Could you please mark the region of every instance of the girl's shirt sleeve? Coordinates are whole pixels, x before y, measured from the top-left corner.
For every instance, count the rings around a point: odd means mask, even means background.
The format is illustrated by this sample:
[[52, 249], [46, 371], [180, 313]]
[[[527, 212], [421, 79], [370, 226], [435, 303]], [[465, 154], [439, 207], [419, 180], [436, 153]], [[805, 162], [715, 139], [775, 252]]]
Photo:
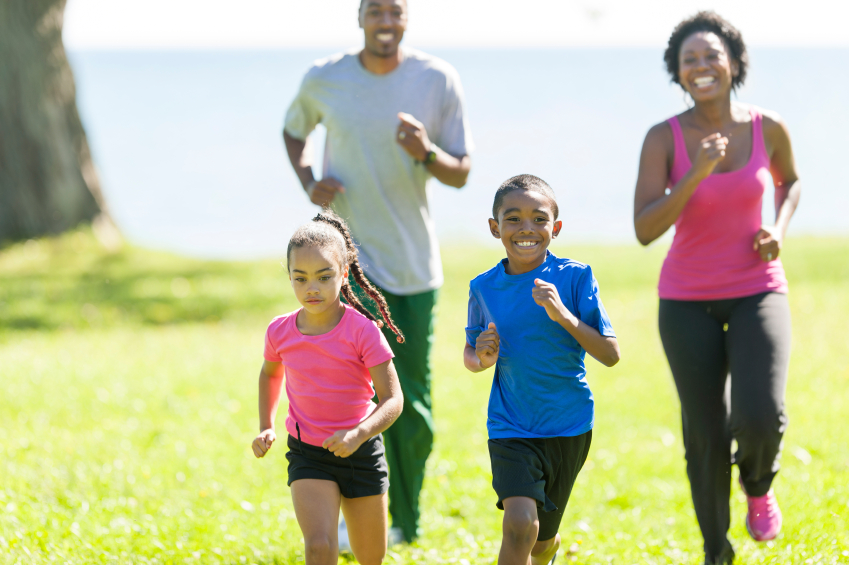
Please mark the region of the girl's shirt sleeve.
[[581, 321], [594, 328], [602, 335], [608, 337], [616, 337], [615, 333], [609, 318], [599, 296], [599, 286], [588, 265], [580, 278], [579, 277], [577, 292], [578, 294], [576, 302], [578, 306], [577, 316]]
[[360, 333], [360, 337], [358, 345], [358, 352], [363, 363], [366, 368], [371, 368], [381, 364], [395, 357], [388, 342], [380, 329], [378, 329], [375, 323], [368, 319], [364, 319]]
[[283, 362], [274, 343], [273, 335], [278, 325], [278, 319], [274, 319], [268, 326], [265, 337], [264, 358], [266, 361], [273, 362]]
[[482, 310], [474, 293], [470, 288], [468, 307], [468, 312], [467, 325], [465, 329], [467, 342], [470, 346], [475, 347], [476, 341], [478, 337], [486, 328], [487, 324]]

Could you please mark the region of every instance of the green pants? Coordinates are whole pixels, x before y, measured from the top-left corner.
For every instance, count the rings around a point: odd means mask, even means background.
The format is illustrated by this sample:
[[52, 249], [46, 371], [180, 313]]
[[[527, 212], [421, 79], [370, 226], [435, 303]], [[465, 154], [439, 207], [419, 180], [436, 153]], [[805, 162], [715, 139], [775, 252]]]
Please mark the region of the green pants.
[[[430, 354], [432, 345], [437, 294], [436, 290], [408, 296], [396, 295], [381, 289], [389, 307], [393, 319], [405, 337], [405, 343], [399, 344], [391, 330], [384, 326], [383, 331], [395, 355], [393, 361], [398, 374], [404, 398], [403, 412], [384, 434], [386, 457], [389, 468], [389, 511], [392, 518], [392, 526], [401, 528], [406, 541], [411, 541], [420, 535], [420, 525], [419, 497], [425, 474], [425, 463], [433, 447], [434, 428], [431, 410], [431, 369]], [[352, 287], [371, 310], [371, 304], [352, 280]]]

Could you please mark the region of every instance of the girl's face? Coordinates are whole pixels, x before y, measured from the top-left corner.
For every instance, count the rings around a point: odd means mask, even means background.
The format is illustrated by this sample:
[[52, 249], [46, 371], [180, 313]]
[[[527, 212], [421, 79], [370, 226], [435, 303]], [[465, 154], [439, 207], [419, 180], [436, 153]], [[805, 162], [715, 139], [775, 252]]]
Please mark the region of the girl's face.
[[508, 275], [521, 274], [533, 270], [544, 262], [547, 249], [552, 239], [558, 235], [562, 226], [561, 221], [555, 220], [551, 202], [547, 197], [536, 192], [521, 190], [515, 190], [505, 195], [497, 219], [489, 219], [491, 234], [502, 241], [508, 257]]
[[738, 62], [731, 57], [724, 41], [716, 34], [712, 32], [695, 32], [682, 42], [679, 53], [679, 81], [682, 86], [691, 96], [695, 102], [706, 101], [722, 97], [730, 96], [733, 78], [737, 76], [739, 69]]
[[324, 313], [340, 303], [340, 290], [344, 281], [348, 275], [348, 270], [341, 268], [338, 255], [333, 249], [318, 247], [303, 247], [293, 249], [289, 261], [289, 278], [297, 299], [307, 312], [315, 315]]

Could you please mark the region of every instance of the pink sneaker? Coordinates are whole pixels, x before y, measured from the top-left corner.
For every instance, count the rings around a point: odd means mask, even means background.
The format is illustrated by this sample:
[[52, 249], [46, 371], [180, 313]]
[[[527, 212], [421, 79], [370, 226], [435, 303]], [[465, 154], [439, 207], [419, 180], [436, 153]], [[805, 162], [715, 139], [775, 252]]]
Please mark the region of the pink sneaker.
[[[746, 523], [747, 529], [751, 537], [756, 541], [766, 541], [774, 539], [781, 530], [782, 522], [782, 514], [772, 489], [770, 489], [767, 494], [759, 497], [753, 497], [746, 494], [747, 498], [748, 508], [746, 519]], [[740, 484], [745, 494], [745, 490], [741, 479]]]

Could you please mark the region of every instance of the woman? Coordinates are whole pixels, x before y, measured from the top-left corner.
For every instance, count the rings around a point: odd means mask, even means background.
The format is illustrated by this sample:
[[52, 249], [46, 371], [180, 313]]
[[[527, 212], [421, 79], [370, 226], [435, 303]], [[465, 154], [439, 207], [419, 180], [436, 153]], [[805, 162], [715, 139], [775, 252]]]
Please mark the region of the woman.
[[[747, 528], [755, 541], [774, 539], [783, 520], [771, 486], [779, 467], [781, 441], [787, 422], [784, 405], [791, 335], [786, 279], [779, 257], [787, 227], [799, 201], [800, 189], [787, 127], [775, 113], [731, 101], [731, 94], [745, 79], [749, 59], [741, 35], [732, 25], [713, 12], [700, 12], [675, 27], [664, 56], [670, 77], [692, 97], [694, 107], [651, 128], [643, 145], [635, 197], [635, 231], [640, 242], [646, 246], [675, 225], [675, 237], [662, 268], [659, 283], [659, 331], [681, 401], [687, 468], [696, 514], [705, 542], [706, 563], [730, 563], [735, 555], [727, 538], [732, 464], [738, 465], [740, 482], [748, 500]], [[773, 226], [761, 224], [762, 198], [771, 176], [775, 186], [776, 221]], [[737, 440], [738, 450], [731, 454], [732, 438]], [[725, 390], [730, 371], [730, 392]]]

